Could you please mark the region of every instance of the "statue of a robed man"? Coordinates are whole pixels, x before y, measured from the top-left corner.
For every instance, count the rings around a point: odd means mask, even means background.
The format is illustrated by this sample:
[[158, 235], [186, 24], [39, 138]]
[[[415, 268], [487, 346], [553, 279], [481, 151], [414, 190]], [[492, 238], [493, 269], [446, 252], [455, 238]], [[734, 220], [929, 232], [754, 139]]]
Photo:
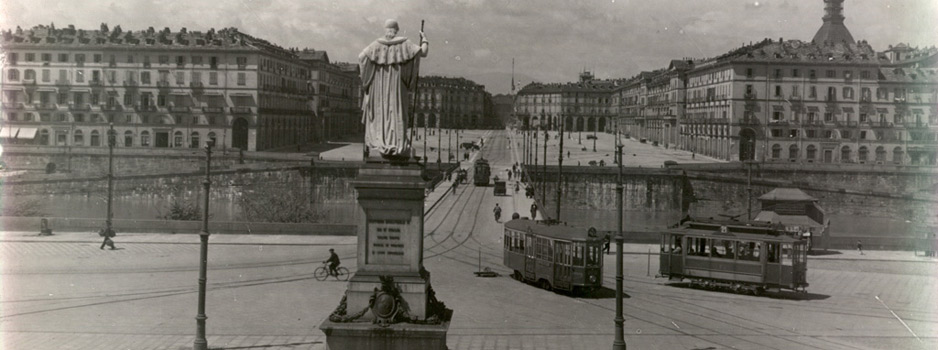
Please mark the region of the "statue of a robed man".
[[397, 36], [399, 29], [398, 22], [392, 19], [385, 22], [385, 36], [374, 41], [361, 52], [359, 56], [363, 94], [362, 105], [363, 114], [362, 121], [365, 126], [365, 146], [368, 151], [376, 151], [386, 158], [410, 158], [411, 148], [407, 127], [411, 113], [412, 94], [416, 93], [420, 58], [427, 56], [429, 44], [421, 30], [420, 35], [420, 43], [416, 44], [403, 37]]

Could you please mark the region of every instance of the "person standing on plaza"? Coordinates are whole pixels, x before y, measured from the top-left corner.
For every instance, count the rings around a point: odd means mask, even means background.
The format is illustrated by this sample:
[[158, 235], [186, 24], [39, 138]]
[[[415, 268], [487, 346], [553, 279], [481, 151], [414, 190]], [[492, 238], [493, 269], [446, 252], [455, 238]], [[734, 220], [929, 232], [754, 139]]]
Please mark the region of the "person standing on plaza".
[[858, 252], [861, 254], [859, 255], [864, 255], [862, 248], [862, 242], [859, 240], [858, 239], [856, 245]]
[[610, 254], [611, 237], [610, 233], [606, 232], [604, 236], [603, 241], [604, 241], [603, 250], [605, 254]]
[[368, 45], [358, 56], [361, 70], [362, 90], [362, 122], [365, 126], [365, 140], [366, 152], [373, 149], [386, 158], [409, 158], [411, 154], [411, 146], [407, 128], [411, 105], [411, 94], [417, 90], [420, 58], [428, 56], [429, 45], [423, 32], [419, 32], [419, 44], [415, 44], [404, 37], [398, 36], [399, 26], [396, 20], [390, 19], [385, 22], [385, 35]]
[[536, 220], [536, 216], [538, 207], [536, 204], [537, 203], [532, 203], [531, 208], [530, 206], [531, 216], [531, 220]]

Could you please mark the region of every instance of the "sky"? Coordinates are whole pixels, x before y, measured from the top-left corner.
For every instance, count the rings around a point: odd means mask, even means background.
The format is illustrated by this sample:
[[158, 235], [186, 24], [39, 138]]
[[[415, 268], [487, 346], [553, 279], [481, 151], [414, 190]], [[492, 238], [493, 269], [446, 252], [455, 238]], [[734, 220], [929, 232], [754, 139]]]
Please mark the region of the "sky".
[[[50, 0], [0, 0], [0, 29], [30, 28], [36, 25], [53, 23], [60, 28], [72, 24], [81, 29], [98, 29], [101, 23], [136, 31], [148, 28], [199, 31], [232, 27], [282, 46], [326, 50], [332, 61], [355, 62], [359, 51], [381, 35], [386, 18], [398, 19], [402, 35], [417, 40], [421, 21], [430, 44], [430, 55], [421, 62], [421, 73], [467, 78], [484, 85], [491, 94], [509, 93], [513, 58], [516, 82], [575, 82], [579, 73], [587, 69], [600, 79], [628, 78], [642, 71], [667, 67], [670, 59], [712, 57], [765, 38], [811, 40], [822, 22], [824, 0], [414, 0], [174, 0], [92, 0], [72, 1]], [[846, 0], [844, 22], [856, 40], [867, 40], [878, 52], [900, 42], [923, 47], [938, 44], [934, 19], [938, 17], [938, 0]]]

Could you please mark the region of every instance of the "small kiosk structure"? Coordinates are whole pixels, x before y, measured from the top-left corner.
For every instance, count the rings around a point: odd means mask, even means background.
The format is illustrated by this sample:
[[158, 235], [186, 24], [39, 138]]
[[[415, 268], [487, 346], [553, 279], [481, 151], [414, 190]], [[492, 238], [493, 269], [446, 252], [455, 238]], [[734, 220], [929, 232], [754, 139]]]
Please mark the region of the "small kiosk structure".
[[777, 188], [759, 197], [761, 210], [752, 221], [784, 226], [784, 230], [790, 233], [792, 237], [808, 240], [808, 251], [812, 249], [812, 244], [821, 244], [822, 248], [827, 249], [827, 239], [829, 227], [829, 222], [823, 209], [819, 204], [819, 200], [796, 188]]

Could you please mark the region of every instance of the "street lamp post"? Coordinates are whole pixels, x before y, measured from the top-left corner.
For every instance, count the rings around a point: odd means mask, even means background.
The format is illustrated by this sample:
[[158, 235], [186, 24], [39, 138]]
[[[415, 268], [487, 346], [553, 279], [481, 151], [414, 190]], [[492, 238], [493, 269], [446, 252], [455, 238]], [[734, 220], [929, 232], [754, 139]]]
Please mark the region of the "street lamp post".
[[558, 164], [557, 191], [556, 213], [555, 220], [559, 222], [561, 219], [561, 211], [562, 189], [562, 175], [563, 153], [563, 139], [564, 125], [562, 121], [560, 123], [559, 137]]
[[[547, 162], [547, 145], [549, 138], [549, 134], [548, 130], [550, 126], [549, 122], [544, 129], [544, 136], [543, 159], [543, 166], [542, 164], [543, 173], [542, 177], [541, 184], [542, 205], [546, 205], [546, 190]], [[547, 215], [545, 213], [545, 220]]]
[[204, 193], [203, 202], [202, 229], [200, 233], [200, 259], [198, 305], [197, 324], [197, 333], [193, 348], [195, 350], [207, 350], [207, 341], [205, 335], [205, 322], [207, 318], [205, 311], [205, 301], [207, 274], [207, 260], [209, 232], [208, 228], [209, 206], [210, 188], [211, 184], [210, 177], [211, 155], [212, 141], [208, 141], [205, 148], [206, 154], [205, 180], [203, 181]]
[[437, 120], [437, 131], [436, 131], [438, 138], [438, 160], [437, 158], [438, 169], [441, 162], [441, 136], [442, 138], [441, 131], [442, 131], [441, 126], [441, 122], [442, 116], [440, 116]]
[[618, 231], [616, 237], [616, 294], [615, 333], [615, 338], [613, 344], [613, 350], [626, 350], [626, 345], [624, 338], [623, 296], [623, 216], [622, 212], [623, 208], [622, 161], [622, 151], [623, 145], [619, 144], [617, 137], [616, 152], [618, 167], [618, 172], [616, 188], [617, 208], [617, 215]]
[[112, 233], [113, 201], [113, 173], [114, 169], [113, 164], [113, 150], [116, 145], [116, 131], [114, 130], [113, 123], [110, 123], [108, 133], [107, 131], [109, 151], [108, 164], [108, 174], [107, 181], [108, 191], [105, 235]]

